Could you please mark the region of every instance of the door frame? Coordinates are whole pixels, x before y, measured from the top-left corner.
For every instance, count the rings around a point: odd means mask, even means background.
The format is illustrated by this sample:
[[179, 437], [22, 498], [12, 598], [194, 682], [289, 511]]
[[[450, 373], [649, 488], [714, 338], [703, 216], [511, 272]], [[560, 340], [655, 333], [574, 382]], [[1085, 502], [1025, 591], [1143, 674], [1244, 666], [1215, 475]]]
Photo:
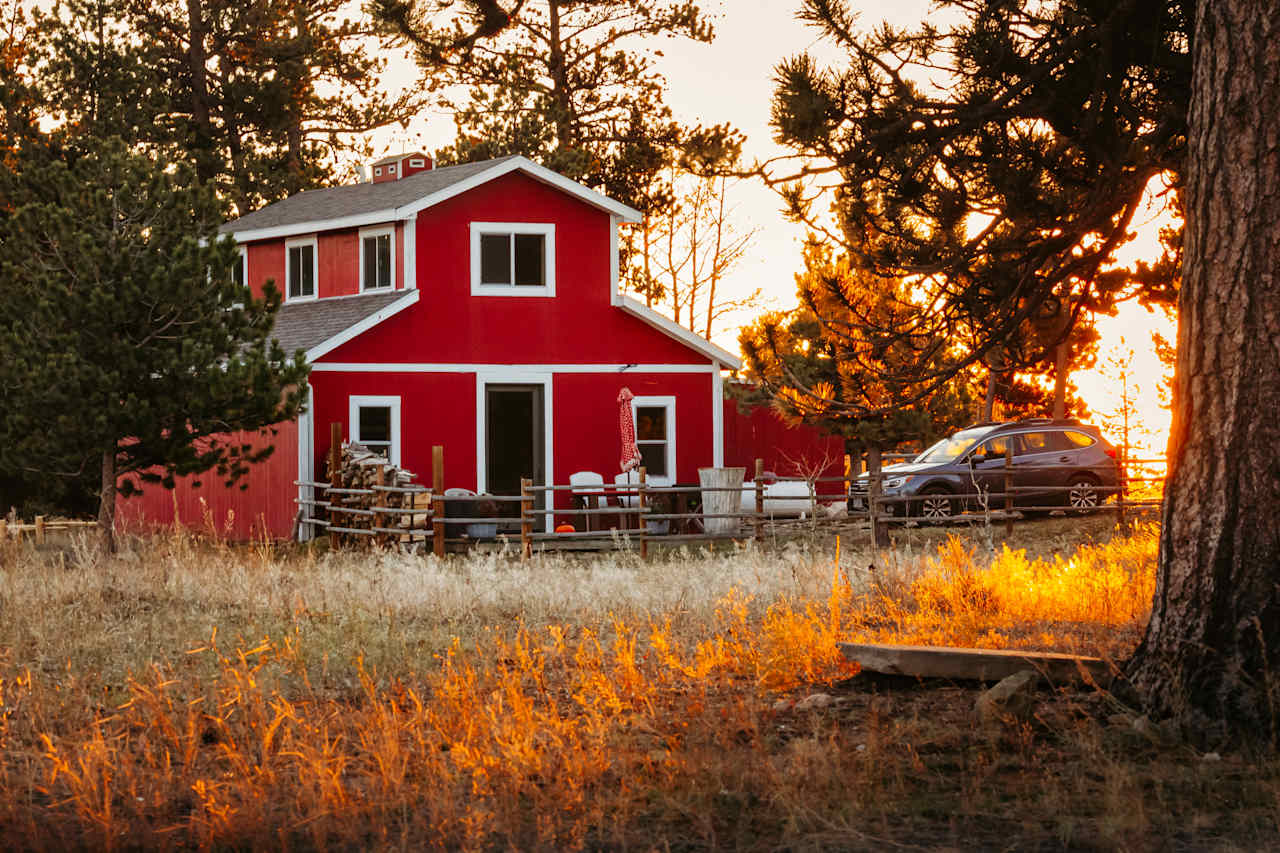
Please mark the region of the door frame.
[[[486, 385], [541, 385], [543, 402], [544, 468], [547, 483], [538, 485], [554, 484], [554, 454], [553, 405], [552, 392], [553, 374], [549, 372], [524, 369], [517, 366], [507, 368], [483, 370], [476, 373], [476, 436], [477, 493], [487, 488], [487, 404]], [[554, 528], [554, 493], [547, 493], [545, 521], [547, 532]]]

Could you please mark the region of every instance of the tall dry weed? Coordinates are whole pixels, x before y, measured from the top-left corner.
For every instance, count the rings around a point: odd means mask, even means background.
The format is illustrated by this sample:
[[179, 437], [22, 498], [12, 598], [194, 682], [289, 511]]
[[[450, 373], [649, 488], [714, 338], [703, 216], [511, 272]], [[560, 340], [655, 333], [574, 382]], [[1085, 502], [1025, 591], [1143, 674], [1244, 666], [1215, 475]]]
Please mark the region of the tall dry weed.
[[1150, 593], [1155, 535], [1147, 531], [1045, 560], [1006, 550], [985, 564], [958, 538], [924, 559], [795, 545], [773, 552], [746, 547], [724, 555], [684, 551], [647, 564], [627, 555], [584, 558], [548, 555], [525, 564], [497, 554], [442, 561], [391, 554], [333, 554], [231, 546], [185, 534], [127, 542], [117, 558], [64, 565], [32, 550], [5, 571], [0, 639], [0, 838], [9, 847], [401, 847], [563, 849], [636, 846], [668, 826], [698, 833], [707, 846], [741, 846], [767, 814], [775, 842], [807, 833], [862, 831], [851, 805], [817, 818], [805, 796], [838, 803], [845, 783], [864, 788], [868, 802], [906, 781], [885, 778], [875, 756], [838, 749], [836, 730], [779, 746], [765, 730], [774, 692], [840, 680], [854, 671], [835, 650], [838, 639], [1056, 646], [1123, 652], [1114, 632], [1141, 621]]

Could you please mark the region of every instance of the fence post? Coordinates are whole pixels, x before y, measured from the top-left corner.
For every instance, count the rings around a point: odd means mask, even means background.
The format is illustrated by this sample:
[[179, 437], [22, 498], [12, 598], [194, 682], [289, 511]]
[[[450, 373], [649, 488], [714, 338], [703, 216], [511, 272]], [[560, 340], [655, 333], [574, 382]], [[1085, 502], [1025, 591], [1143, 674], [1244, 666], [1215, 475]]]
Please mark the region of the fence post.
[[[341, 448], [343, 425], [339, 422], [330, 422], [329, 478], [331, 489], [340, 488], [342, 484], [341, 475]], [[340, 535], [331, 530], [329, 537], [330, 548], [335, 550], [339, 547]], [[341, 496], [330, 492], [326, 495], [331, 507], [336, 502], [342, 500]], [[331, 529], [338, 514], [330, 511], [326, 513]]]
[[640, 557], [647, 560], [648, 554], [647, 525], [645, 517], [646, 513], [646, 504], [645, 493], [647, 477], [647, 469], [642, 465], [639, 469], [637, 498], [638, 516], [638, 533], [640, 544]]
[[534, 508], [534, 502], [531, 489], [532, 480], [528, 478], [521, 478], [521, 500], [520, 504], [521, 518], [521, 551], [523, 560], [531, 559], [532, 549], [532, 520], [530, 516]]
[[0, 517], [0, 544], [7, 542], [8, 536], [8, 522], [4, 517]]
[[442, 559], [445, 555], [445, 531], [444, 516], [445, 504], [443, 500], [444, 482], [444, 458], [442, 445], [434, 445], [432, 449], [432, 509], [433, 531], [433, 553]]
[[1117, 497], [1118, 521], [1121, 531], [1125, 533], [1129, 532], [1126, 513], [1125, 498], [1127, 487], [1127, 444], [1120, 449], [1119, 481]]
[[1004, 479], [1005, 538], [1010, 538], [1013, 533], [1013, 466], [1012, 443], [1007, 441], [1005, 448]]
[[37, 515], [34, 520], [34, 530], [35, 544], [40, 545], [45, 543], [45, 516], [41, 515]]
[[881, 519], [881, 514], [878, 502], [881, 495], [881, 451], [879, 447], [870, 447], [867, 452], [867, 461], [869, 486], [868, 497], [868, 510], [872, 533], [872, 545], [880, 547], [889, 545], [887, 525]]
[[754, 537], [757, 542], [763, 541], [764, 535], [764, 509], [763, 505], [764, 493], [764, 486], [763, 475], [764, 471], [762, 458], [756, 458], [755, 462], [754, 481], [755, 503]]

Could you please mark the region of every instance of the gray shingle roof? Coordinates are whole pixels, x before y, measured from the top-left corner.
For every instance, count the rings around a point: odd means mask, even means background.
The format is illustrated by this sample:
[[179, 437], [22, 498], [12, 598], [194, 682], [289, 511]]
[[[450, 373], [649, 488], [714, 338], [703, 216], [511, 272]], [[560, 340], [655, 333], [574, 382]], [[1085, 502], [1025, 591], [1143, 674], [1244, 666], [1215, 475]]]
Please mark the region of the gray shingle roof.
[[277, 313], [272, 336], [278, 340], [286, 353], [291, 354], [298, 349], [307, 351], [371, 316], [413, 292], [405, 290], [394, 290], [384, 293], [364, 294], [357, 296], [284, 303]]
[[222, 225], [219, 231], [227, 233], [301, 224], [394, 209], [411, 203], [476, 175], [512, 158], [508, 157], [429, 170], [396, 180], [377, 183], [368, 183], [305, 191]]

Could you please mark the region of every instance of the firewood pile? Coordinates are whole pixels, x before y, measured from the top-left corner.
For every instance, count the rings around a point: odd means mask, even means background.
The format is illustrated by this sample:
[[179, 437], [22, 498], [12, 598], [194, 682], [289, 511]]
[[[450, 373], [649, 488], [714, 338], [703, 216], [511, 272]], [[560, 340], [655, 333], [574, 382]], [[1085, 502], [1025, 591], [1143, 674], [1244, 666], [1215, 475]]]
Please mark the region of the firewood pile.
[[[390, 464], [386, 456], [357, 443], [343, 442], [341, 452], [341, 461], [338, 477], [339, 485], [328, 489], [326, 495], [330, 531], [339, 537], [339, 544], [367, 546], [375, 543], [385, 547], [412, 543], [414, 532], [429, 526], [429, 491], [414, 484], [416, 474]], [[327, 471], [329, 482], [334, 483], [333, 471]]]

